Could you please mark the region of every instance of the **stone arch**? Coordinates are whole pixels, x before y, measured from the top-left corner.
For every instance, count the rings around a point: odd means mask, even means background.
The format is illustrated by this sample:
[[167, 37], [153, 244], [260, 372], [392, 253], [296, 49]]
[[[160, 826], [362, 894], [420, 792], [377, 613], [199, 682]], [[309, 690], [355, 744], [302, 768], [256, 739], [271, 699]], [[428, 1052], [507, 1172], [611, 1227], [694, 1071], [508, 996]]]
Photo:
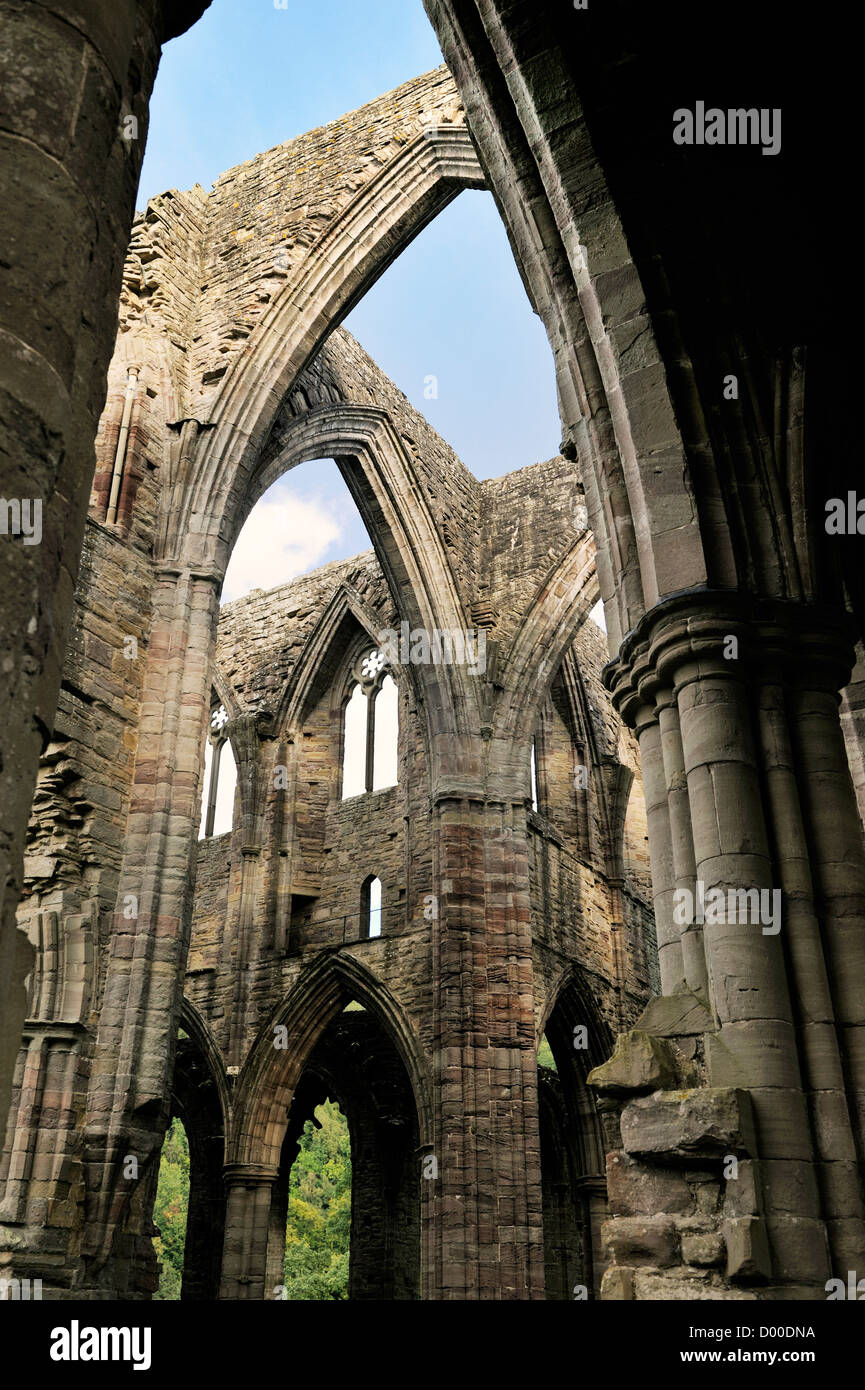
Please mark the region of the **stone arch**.
[[499, 696], [495, 736], [507, 743], [522, 746], [530, 741], [540, 708], [574, 638], [597, 600], [599, 591], [594, 546], [590, 538], [583, 536], [569, 547], [566, 553], [551, 569], [520, 625], [508, 657], [508, 688]]
[[194, 1042], [206, 1064], [219, 1099], [221, 1117], [224, 1131], [228, 1132], [232, 1110], [232, 1101], [226, 1078], [225, 1068], [222, 1056], [209, 1027], [197, 1006], [184, 994], [181, 1005], [180, 1026]]
[[[376, 1016], [393, 1043], [410, 1079], [416, 1107], [421, 1146], [430, 1142], [432, 1133], [432, 1097], [430, 1072], [413, 1028], [395, 998], [355, 956], [347, 952], [318, 959], [302, 976], [256, 1039], [239, 1078], [227, 1159], [232, 1164], [257, 1165], [272, 1172], [278, 1171], [288, 1108], [294, 1090], [318, 1038], [349, 999], [356, 1000]], [[274, 1028], [281, 1026], [289, 1028], [289, 1046], [282, 1050], [274, 1047]]]
[[336, 1102], [348, 1125], [351, 1155], [351, 1229], [349, 1246], [348, 1297], [353, 1300], [413, 1299], [419, 1297], [423, 1184], [419, 1184], [419, 1140], [416, 1108], [405, 1066], [389, 1035], [370, 1011], [357, 1005], [343, 1009], [326, 1025], [309, 1054], [289, 1109], [279, 1173], [273, 1188], [267, 1262], [274, 1275], [284, 1266], [284, 1239], [292, 1166], [299, 1152], [306, 1122], [316, 1117], [316, 1107], [328, 1098]]
[[291, 734], [297, 729], [302, 720], [323, 663], [339, 638], [347, 618], [352, 617], [373, 644], [378, 644], [379, 634], [386, 625], [384, 618], [348, 584], [344, 582], [336, 590], [307, 641], [296, 665], [288, 676], [277, 706], [274, 723], [276, 729]]
[[[642, 285], [565, 57], [567, 40], [546, 13], [525, 14], [526, 7], [489, 6], [483, 18], [453, 0], [424, 0], [466, 107], [467, 116], [535, 307], [543, 322], [554, 354], [566, 450], [581, 461], [592, 528], [598, 540], [600, 581], [612, 651], [658, 597], [680, 588], [705, 584], [707, 571], [691, 473]], [[561, 159], [564, 112], [568, 112], [568, 161]]]
[[[545, 1034], [556, 1062], [556, 1074], [550, 1075], [539, 1068], [539, 1111], [544, 1229], [546, 1298], [559, 1300], [572, 1298], [576, 1283], [599, 1296], [602, 1267], [600, 1229], [607, 1216], [605, 1154], [611, 1143], [604, 1133], [595, 1097], [586, 1084], [588, 1073], [608, 1052], [612, 1037], [577, 965], [570, 965], [562, 971], [543, 1003], [537, 1034], [538, 1045]], [[587, 1028], [588, 1048], [578, 1051], [573, 1047], [574, 1027], [578, 1024]]]
[[[332, 330], [406, 246], [462, 189], [486, 187], [468, 132], [462, 126], [433, 126], [412, 140], [343, 209], [306, 256], [297, 275], [278, 296], [251, 337], [241, 358], [221, 383], [189, 477], [179, 478], [165, 516], [161, 548], [164, 555], [187, 554], [191, 563], [202, 563], [201, 536], [206, 537], [213, 498], [223, 498], [232, 490], [233, 480], [254, 462], [273, 423], [279, 405]], [[186, 537], [196, 537], [192, 555]]]
[[225, 1206], [223, 1179], [226, 1134], [231, 1105], [222, 1060], [209, 1029], [193, 1002], [184, 996], [179, 1024], [188, 1036], [177, 1040], [174, 1072], [171, 1088], [171, 1115], [178, 1117], [183, 1125], [189, 1146], [190, 1164], [189, 1200], [185, 1241], [181, 1299], [193, 1301], [208, 1301], [216, 1298], [220, 1277]]
[[[382, 894], [382, 883], [377, 873], [369, 873], [363, 881], [360, 887], [360, 929], [362, 934], [367, 937], [375, 935], [381, 935], [384, 906]], [[378, 919], [375, 923], [376, 910]]]
[[[227, 832], [207, 828], [217, 808], [217, 789], [221, 791], [234, 779], [234, 791], [231, 797], [232, 811], [231, 820], [233, 826], [236, 792], [240, 788], [242, 813], [249, 810], [244, 804], [248, 799], [240, 771], [239, 746], [245, 742], [238, 734], [242, 727], [241, 710], [230, 684], [214, 661], [211, 684], [210, 719], [207, 724], [202, 762], [202, 814], [198, 834], [198, 840]], [[213, 695], [222, 707], [227, 720], [219, 736], [211, 722], [215, 710]]]
[[[298, 747], [305, 720], [316, 700], [329, 688], [329, 709], [334, 733], [334, 748], [338, 753], [329, 774], [332, 797], [340, 799], [344, 761], [345, 710], [355, 679], [353, 669], [365, 649], [379, 646], [379, 634], [388, 628], [388, 620], [344, 581], [335, 591], [305, 643], [297, 662], [288, 675], [269, 723], [273, 738], [270, 765], [287, 765], [291, 747]], [[399, 692], [406, 677], [400, 667], [390, 671]]]
[[[399, 617], [413, 628], [462, 630], [465, 625], [462, 603], [451, 559], [440, 533], [415, 462], [388, 413], [378, 407], [345, 403], [319, 408], [299, 417], [289, 430], [277, 458], [256, 476], [241, 513], [234, 520], [235, 531], [256, 500], [277, 478], [308, 458], [333, 455], [373, 542]], [[454, 734], [469, 736], [478, 716], [476, 688], [458, 665], [432, 665], [410, 668], [422, 691], [432, 753], [448, 765], [455, 759]]]
[[221, 703], [225, 708], [230, 720], [238, 718], [243, 712], [232, 685], [223, 672], [216, 657], [214, 655], [211, 672], [211, 683]]
[[585, 1050], [585, 1064], [582, 1069], [586, 1076], [593, 1067], [606, 1060], [613, 1045], [614, 1035], [610, 1026], [605, 1020], [577, 963], [568, 963], [561, 971], [546, 995], [539, 1013], [536, 1029], [536, 1047], [548, 1029], [552, 1015], [560, 1009], [566, 1022], [585, 1024], [588, 1030], [588, 1046]]

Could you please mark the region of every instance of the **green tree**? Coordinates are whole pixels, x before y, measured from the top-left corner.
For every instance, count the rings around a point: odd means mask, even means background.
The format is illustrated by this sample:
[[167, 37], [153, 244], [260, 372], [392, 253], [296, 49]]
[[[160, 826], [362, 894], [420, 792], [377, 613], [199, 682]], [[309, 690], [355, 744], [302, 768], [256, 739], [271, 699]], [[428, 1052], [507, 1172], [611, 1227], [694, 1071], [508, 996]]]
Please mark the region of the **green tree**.
[[153, 1241], [160, 1268], [159, 1286], [154, 1298], [160, 1300], [180, 1300], [189, 1195], [189, 1151], [186, 1133], [180, 1120], [174, 1117], [167, 1132], [162, 1150], [153, 1218], [159, 1233]]
[[337, 1104], [328, 1099], [314, 1111], [317, 1125], [311, 1120], [306, 1122], [290, 1177], [284, 1279], [287, 1300], [347, 1299], [351, 1205], [351, 1163], [348, 1125]]
[[555, 1060], [549, 1043], [545, 1033], [542, 1037], [537, 1056], [538, 1066], [546, 1068], [553, 1071], [557, 1071]]

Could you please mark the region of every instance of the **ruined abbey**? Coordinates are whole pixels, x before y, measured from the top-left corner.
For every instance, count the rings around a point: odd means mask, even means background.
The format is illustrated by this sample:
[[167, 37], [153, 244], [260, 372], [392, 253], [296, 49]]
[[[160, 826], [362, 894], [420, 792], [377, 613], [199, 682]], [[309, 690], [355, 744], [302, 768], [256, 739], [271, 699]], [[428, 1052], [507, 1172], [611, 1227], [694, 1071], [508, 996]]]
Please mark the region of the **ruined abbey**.
[[[0, 577], [0, 1117], [0, 1279], [38, 1281], [45, 1300], [149, 1300], [158, 1284], [152, 1215], [163, 1139], [174, 1117], [189, 1137], [190, 1174], [182, 1298], [203, 1301], [280, 1297], [290, 1174], [306, 1122], [331, 1097], [349, 1122], [352, 1173], [349, 1298], [361, 1300], [816, 1300], [865, 1264], [865, 569], [857, 523], [850, 350], [812, 270], [817, 253], [799, 201], [812, 150], [772, 86], [758, 33], [726, 99], [727, 50], [699, 53], [686, 91], [637, 0], [423, 0], [446, 62], [346, 116], [228, 169], [211, 189], [169, 190], [134, 212], [143, 143], [123, 138], [129, 114], [143, 127], [162, 45], [197, 22], [204, 0], [0, 0], [5, 32], [0, 160], [7, 200], [0, 244]], [[554, 360], [563, 435], [558, 456], [480, 482], [341, 323], [407, 244], [464, 189], [490, 189]], [[374, 548], [222, 605], [222, 581], [241, 527], [266, 489], [300, 463], [334, 459]], [[771, 141], [735, 148], [675, 138], [677, 109], [702, 98], [772, 113]], [[216, 830], [217, 795], [236, 776], [229, 830]], [[601, 598], [607, 633], [587, 617]]]

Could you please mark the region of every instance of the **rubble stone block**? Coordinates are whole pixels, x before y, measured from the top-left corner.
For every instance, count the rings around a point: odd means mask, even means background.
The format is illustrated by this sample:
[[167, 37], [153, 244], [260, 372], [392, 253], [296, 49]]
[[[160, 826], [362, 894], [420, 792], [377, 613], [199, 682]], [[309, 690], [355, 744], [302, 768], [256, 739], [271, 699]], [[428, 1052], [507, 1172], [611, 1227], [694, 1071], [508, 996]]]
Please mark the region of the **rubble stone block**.
[[760, 1218], [748, 1216], [723, 1221], [722, 1231], [727, 1253], [727, 1276], [732, 1279], [750, 1280], [770, 1277], [772, 1269], [765, 1227]]
[[633, 1101], [623, 1111], [621, 1124], [623, 1147], [632, 1156], [665, 1156], [672, 1160], [678, 1160], [754, 1153], [756, 1145], [749, 1098], [746, 1092], [729, 1088], [696, 1088], [691, 1090], [662, 1092]]
[[607, 1155], [607, 1192], [609, 1205], [612, 1216], [660, 1215], [693, 1212], [695, 1204], [694, 1196], [682, 1174], [674, 1170], [644, 1165], [636, 1162], [623, 1151], [613, 1151]]
[[687, 1264], [706, 1267], [722, 1264], [724, 1254], [724, 1244], [722, 1236], [716, 1232], [683, 1232], [681, 1238], [682, 1252], [683, 1258]]
[[673, 1264], [677, 1261], [679, 1250], [678, 1232], [672, 1219], [662, 1217], [648, 1218], [616, 1218], [604, 1223], [602, 1230], [602, 1240], [609, 1257], [618, 1265], [649, 1265], [655, 1267], [665, 1267]]
[[675, 1059], [669, 1043], [665, 1040], [637, 1030], [632, 1030], [619, 1035], [613, 1055], [607, 1062], [596, 1068], [588, 1075], [587, 1083], [603, 1093], [627, 1093], [635, 1091], [665, 1090], [676, 1084], [677, 1078]]
[[615, 1266], [605, 1271], [602, 1281], [601, 1290], [601, 1299], [605, 1301], [631, 1301], [634, 1297], [634, 1289], [633, 1270], [620, 1266]]

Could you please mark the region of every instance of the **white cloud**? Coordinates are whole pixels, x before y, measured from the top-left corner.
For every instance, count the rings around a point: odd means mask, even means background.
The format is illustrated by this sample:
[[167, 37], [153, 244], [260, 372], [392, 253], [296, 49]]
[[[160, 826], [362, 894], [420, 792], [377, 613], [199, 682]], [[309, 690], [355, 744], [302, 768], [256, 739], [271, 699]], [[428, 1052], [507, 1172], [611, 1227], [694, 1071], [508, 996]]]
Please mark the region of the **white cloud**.
[[229, 562], [222, 594], [222, 603], [244, 596], [254, 588], [269, 589], [286, 582], [321, 563], [327, 551], [342, 536], [342, 528], [332, 508], [317, 500], [305, 500], [292, 496], [279, 501], [262, 499], [252, 510], [241, 532]]

